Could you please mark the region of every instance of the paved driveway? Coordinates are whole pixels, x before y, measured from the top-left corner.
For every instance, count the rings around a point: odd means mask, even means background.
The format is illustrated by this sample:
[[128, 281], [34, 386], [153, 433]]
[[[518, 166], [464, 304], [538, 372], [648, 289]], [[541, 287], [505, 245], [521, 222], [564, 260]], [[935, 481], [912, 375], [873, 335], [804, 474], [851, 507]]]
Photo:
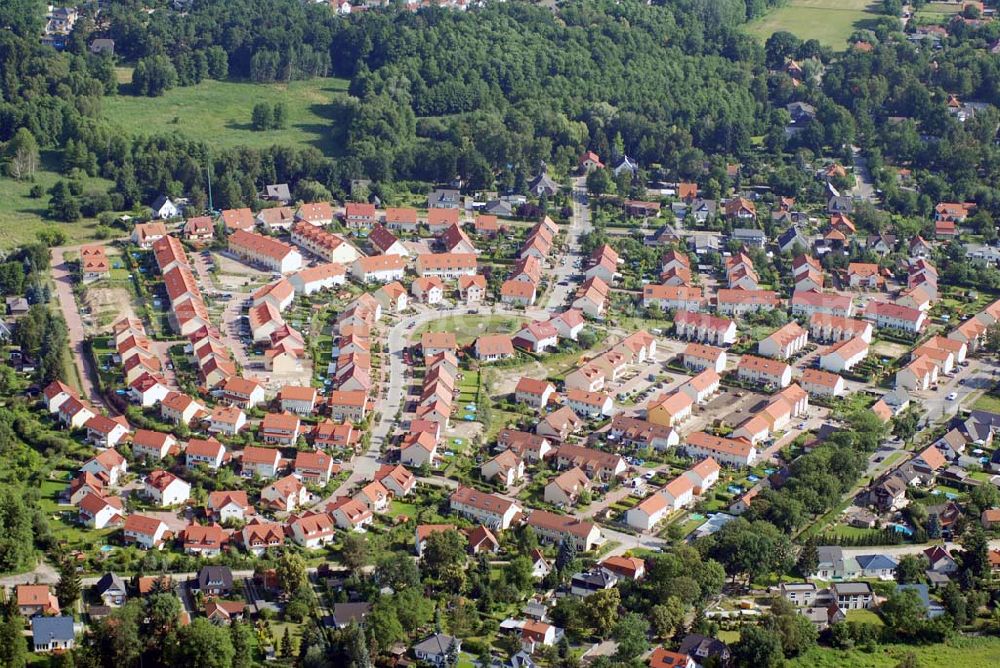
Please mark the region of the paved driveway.
[[[63, 246], [52, 248], [50, 254], [53, 280], [56, 290], [56, 300], [66, 323], [70, 349], [74, 364], [82, 384], [82, 395], [97, 405], [105, 405], [103, 398], [99, 393], [95, 379], [95, 371], [90, 368], [89, 358], [84, 352], [85, 330], [73, 292], [74, 281], [70, 268], [63, 257], [67, 252], [78, 251], [81, 246]], [[107, 406], [113, 415], [117, 413]]]

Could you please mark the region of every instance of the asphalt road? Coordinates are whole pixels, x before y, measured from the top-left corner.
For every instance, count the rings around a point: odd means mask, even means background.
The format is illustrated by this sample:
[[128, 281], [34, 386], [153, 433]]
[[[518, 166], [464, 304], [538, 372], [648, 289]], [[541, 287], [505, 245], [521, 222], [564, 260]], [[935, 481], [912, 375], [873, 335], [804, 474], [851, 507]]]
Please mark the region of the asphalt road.
[[[592, 228], [588, 199], [586, 192], [585, 177], [578, 177], [574, 180], [572, 200], [573, 215], [567, 233], [567, 251], [557, 261], [551, 273], [551, 287], [546, 307], [550, 311], [559, 311], [575, 292], [580, 282], [569, 278], [575, 273], [583, 272], [583, 268], [575, 268], [572, 263], [579, 258], [582, 262], [584, 258], [580, 249], [580, 237]], [[566, 281], [567, 285], [557, 284]]]
[[64, 259], [65, 252], [79, 251], [80, 245], [55, 247], [50, 252], [53, 282], [56, 290], [56, 300], [66, 323], [70, 349], [82, 386], [82, 395], [96, 405], [103, 406], [104, 401], [98, 390], [95, 380], [95, 370], [91, 369], [84, 348], [85, 330], [73, 292], [74, 282], [70, 267]]

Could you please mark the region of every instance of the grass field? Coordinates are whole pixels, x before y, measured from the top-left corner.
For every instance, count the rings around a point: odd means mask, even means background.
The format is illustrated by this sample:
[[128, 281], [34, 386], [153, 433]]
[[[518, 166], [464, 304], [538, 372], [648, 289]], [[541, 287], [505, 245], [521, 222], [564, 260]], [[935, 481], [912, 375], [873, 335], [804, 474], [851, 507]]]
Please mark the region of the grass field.
[[788, 4], [778, 8], [759, 19], [747, 25], [747, 32], [764, 41], [772, 34], [779, 31], [788, 31], [803, 40], [816, 39], [822, 44], [837, 49], [846, 48], [846, 39], [856, 30], [864, 27], [879, 15], [870, 0], [790, 0]]
[[859, 650], [843, 651], [817, 647], [801, 656], [787, 662], [788, 668], [894, 668], [910, 651], [917, 657], [919, 666], [995, 666], [1000, 660], [1000, 639], [987, 637], [976, 638], [960, 637], [946, 643], [923, 646], [891, 644], [879, 646], [876, 651], [869, 653]]
[[[335, 99], [345, 97], [348, 81], [341, 79], [325, 78], [306, 81], [294, 81], [288, 84], [263, 84], [208, 80], [194, 86], [178, 87], [155, 99], [123, 95], [103, 99], [104, 114], [107, 119], [127, 132], [148, 134], [178, 132], [191, 139], [209, 142], [220, 147], [244, 146], [260, 148], [278, 144], [284, 146], [313, 146], [328, 154], [338, 154], [343, 144], [344, 123], [337, 123], [341, 113]], [[250, 122], [253, 106], [258, 101], [285, 103], [288, 116], [287, 128], [281, 130], [253, 131]]]
[[[66, 223], [44, 219], [49, 197], [47, 193], [37, 199], [29, 197], [29, 192], [33, 185], [40, 185], [47, 192], [61, 177], [56, 171], [58, 158], [54, 153], [44, 152], [42, 156], [42, 168], [36, 173], [33, 181], [16, 181], [5, 176], [0, 176], [0, 250], [13, 248], [24, 243], [35, 241], [37, 232], [49, 226], [58, 228], [66, 233], [70, 242], [92, 241], [96, 220], [83, 220], [72, 223]], [[113, 183], [97, 177], [84, 180], [84, 191], [104, 191]]]
[[973, 409], [1000, 413], [1000, 396], [991, 392], [992, 393], [985, 393], [976, 399], [972, 407]]
[[416, 332], [417, 336], [426, 332], [451, 332], [455, 334], [458, 345], [462, 346], [470, 343], [483, 334], [499, 333], [514, 334], [528, 318], [518, 316], [496, 315], [461, 315], [434, 320], [420, 327]]

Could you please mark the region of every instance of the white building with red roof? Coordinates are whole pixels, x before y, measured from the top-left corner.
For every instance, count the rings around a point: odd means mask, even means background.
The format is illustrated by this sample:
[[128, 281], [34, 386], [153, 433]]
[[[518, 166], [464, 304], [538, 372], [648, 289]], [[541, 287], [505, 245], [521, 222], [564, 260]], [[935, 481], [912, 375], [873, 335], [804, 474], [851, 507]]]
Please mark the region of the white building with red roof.
[[598, 418], [611, 416], [615, 410], [612, 398], [603, 392], [592, 392], [576, 389], [570, 389], [565, 393], [564, 398], [565, 405], [572, 409], [575, 414], [589, 418]]
[[172, 450], [177, 448], [178, 444], [176, 439], [172, 434], [144, 429], [140, 429], [135, 432], [132, 441], [132, 453], [135, 458], [145, 458], [149, 460], [158, 461], [167, 456]]
[[185, 553], [211, 558], [220, 555], [224, 546], [228, 543], [228, 536], [224, 529], [218, 524], [201, 525], [192, 523], [183, 529], [181, 533], [182, 544]]
[[238, 376], [234, 376], [226, 381], [223, 385], [223, 400], [232, 405], [245, 409], [251, 409], [265, 402], [265, 392], [263, 386], [257, 381]]
[[289, 273], [299, 270], [302, 265], [302, 257], [298, 250], [287, 244], [272, 237], [268, 237], [247, 231], [239, 230], [228, 236], [228, 248], [233, 254], [250, 263], [262, 266], [279, 273]]
[[362, 531], [373, 522], [373, 513], [364, 503], [357, 499], [348, 497], [341, 497], [328, 507], [333, 520], [338, 528], [347, 531]]
[[331, 289], [336, 286], [344, 285], [346, 281], [346, 266], [340, 263], [331, 262], [313, 267], [308, 267], [290, 275], [288, 279], [296, 293], [302, 295], [310, 295], [325, 289]]
[[822, 314], [847, 318], [853, 314], [853, 300], [851, 296], [834, 293], [809, 290], [797, 290], [792, 294], [791, 305], [791, 311], [793, 315], [812, 316], [816, 314]]
[[838, 342], [858, 336], [870, 344], [874, 328], [870, 322], [846, 317], [817, 313], [810, 316], [810, 334], [813, 340]]
[[73, 394], [59, 404], [57, 411], [57, 415], [61, 423], [70, 429], [78, 429], [83, 427], [96, 413], [88, 403]]
[[690, 343], [685, 348], [682, 354], [682, 360], [684, 365], [689, 368], [698, 371], [706, 369], [713, 369], [718, 373], [722, 373], [726, 368], [728, 357], [725, 350], [708, 345], [694, 343]]
[[269, 303], [273, 306], [280, 312], [284, 311], [292, 304], [295, 294], [294, 288], [288, 279], [283, 278], [272, 283], [264, 285], [253, 293], [252, 298], [254, 306], [258, 306], [263, 303]]
[[691, 287], [684, 285], [665, 285], [648, 284], [643, 287], [643, 297], [642, 304], [645, 309], [656, 305], [662, 310], [686, 311], [696, 313], [704, 309], [705, 305], [705, 296], [702, 288]]
[[758, 343], [758, 353], [763, 356], [781, 359], [786, 359], [795, 355], [806, 347], [808, 343], [808, 332], [801, 327], [797, 322], [792, 321], [783, 326]]
[[411, 293], [417, 301], [430, 305], [434, 305], [439, 303], [443, 300], [445, 287], [442, 279], [436, 276], [429, 276], [427, 277], [418, 277], [412, 282], [410, 287]]
[[530, 378], [525, 376], [520, 379], [515, 388], [514, 396], [517, 403], [522, 403], [537, 409], [544, 408], [549, 402], [552, 396], [555, 392], [555, 386], [551, 383], [547, 381]]
[[735, 467], [746, 467], [751, 466], [757, 461], [757, 450], [748, 440], [726, 438], [712, 435], [704, 432], [695, 432], [686, 436], [686, 441], [681, 447], [690, 457], [710, 457], [720, 464]]
[[579, 519], [571, 515], [562, 515], [543, 510], [533, 510], [528, 518], [527, 523], [536, 533], [541, 541], [557, 545], [561, 544], [564, 540], [573, 542], [579, 551], [588, 551], [600, 545], [605, 540], [598, 525], [591, 521]]
[[585, 320], [581, 311], [571, 308], [559, 314], [552, 316], [549, 321], [554, 325], [560, 338], [576, 341], [585, 324]]
[[682, 309], [677, 311], [674, 318], [675, 332], [678, 338], [718, 346], [723, 346], [735, 343], [737, 338], [737, 329], [735, 321], [725, 318], [705, 313], [700, 313]]
[[258, 556], [263, 555], [267, 549], [280, 547], [284, 545], [285, 534], [282, 525], [276, 523], [268, 522], [255, 518], [248, 523], [240, 532], [244, 548], [249, 552]]
[[335, 465], [331, 456], [321, 450], [311, 451], [299, 450], [296, 454], [294, 465], [294, 473], [302, 480], [309, 483], [325, 486], [330, 481]]
[[437, 438], [427, 432], [416, 434], [410, 434], [405, 437], [400, 450], [400, 462], [405, 465], [416, 468], [432, 465], [437, 455]]
[[266, 443], [284, 445], [294, 445], [301, 432], [301, 421], [298, 415], [291, 413], [267, 413], [261, 421], [258, 433], [259, 438]]
[[924, 355], [915, 358], [905, 367], [897, 372], [895, 376], [895, 388], [914, 391], [921, 390], [926, 390], [938, 381], [939, 367], [929, 356]]
[[402, 280], [405, 274], [406, 260], [398, 255], [379, 255], [381, 256], [359, 257], [350, 264], [351, 275], [354, 279], [363, 284], [368, 283], [385, 283]]
[[307, 511], [301, 515], [290, 520], [287, 527], [293, 541], [300, 546], [307, 549], [316, 549], [333, 542], [335, 531], [334, 521], [328, 513], [316, 513]]
[[333, 207], [327, 202], [315, 202], [311, 203], [304, 203], [296, 210], [295, 215], [296, 219], [316, 227], [323, 227], [329, 225], [333, 222], [334, 214]]
[[168, 527], [161, 519], [137, 514], [133, 514], [126, 517], [123, 527], [123, 537], [126, 542], [133, 542], [142, 549], [160, 549], [164, 543], [165, 537], [168, 532]]
[[163, 381], [162, 379], [149, 373], [143, 373], [131, 383], [129, 385], [129, 394], [133, 402], [145, 408], [155, 406], [164, 400], [171, 390]]
[[529, 282], [512, 279], [508, 279], [501, 284], [500, 295], [502, 303], [524, 306], [529, 306], [535, 303], [537, 295], [537, 288], [535, 284]]
[[216, 519], [221, 522], [234, 521], [243, 522], [255, 514], [255, 510], [249, 500], [246, 492], [241, 490], [231, 491], [222, 490], [210, 492], [208, 496], [207, 510]]
[[236, 406], [232, 405], [219, 405], [214, 408], [208, 418], [208, 431], [211, 433], [218, 433], [233, 436], [240, 432], [247, 423], [246, 415], [243, 410]]
[[346, 202], [344, 212], [344, 219], [346, 228], [356, 230], [371, 229], [376, 221], [377, 212], [375, 204], [363, 202]]
[[695, 404], [705, 404], [719, 391], [721, 378], [718, 372], [712, 368], [706, 368], [695, 376], [680, 386], [678, 390], [688, 395]]
[[184, 451], [185, 457], [185, 466], [189, 468], [199, 465], [204, 465], [212, 469], [218, 469], [224, 461], [226, 453], [226, 449], [219, 441], [214, 438], [206, 439], [191, 439], [187, 444]]
[[820, 355], [819, 364], [820, 369], [835, 373], [841, 373], [849, 370], [864, 360], [869, 352], [869, 344], [859, 336], [835, 344]]
[[175, 506], [185, 502], [191, 497], [191, 485], [168, 471], [158, 469], [151, 472], [144, 478], [144, 495], [158, 506], [166, 507]]
[[506, 488], [511, 486], [523, 479], [525, 467], [523, 459], [509, 449], [500, 452], [481, 466], [480, 471], [483, 478], [488, 481], [496, 480], [501, 487]]
[[76, 391], [60, 381], [56, 380], [50, 383], [43, 391], [43, 395], [46, 407], [50, 413], [54, 414], [58, 411], [63, 402], [72, 397], [78, 397]]
[[461, 514], [494, 530], [504, 530], [510, 527], [515, 517], [523, 511], [515, 501], [492, 494], [487, 494], [465, 486], [460, 486], [450, 497], [450, 503], [452, 511]]
[[872, 301], [864, 312], [865, 318], [874, 321], [877, 328], [884, 328], [895, 329], [911, 333], [917, 333], [922, 330], [926, 321], [927, 315], [924, 311], [888, 302], [880, 302]]
[[513, 342], [515, 346], [536, 353], [541, 353], [558, 345], [559, 333], [552, 321], [534, 321], [524, 326], [514, 335]]
[[122, 523], [125, 513], [122, 498], [115, 496], [104, 496], [87, 492], [77, 505], [79, 522], [90, 528], [99, 530]]
[[309, 494], [302, 482], [295, 475], [288, 475], [264, 487], [261, 492], [261, 500], [273, 509], [284, 512], [292, 512], [306, 505], [309, 500]]
[[388, 510], [392, 497], [392, 493], [378, 480], [373, 480], [360, 489], [354, 498], [362, 503], [373, 513], [383, 513]]
[[275, 448], [268, 448], [253, 446], [246, 446], [242, 452], [241, 463], [241, 474], [245, 477], [258, 476], [262, 478], [272, 478], [276, 476], [281, 467], [280, 451]]
[[403, 497], [407, 496], [412, 492], [416, 485], [416, 477], [402, 465], [393, 466], [389, 465], [381, 465], [379, 469], [376, 471], [374, 480], [379, 482], [391, 493], [396, 497]]
[[765, 290], [720, 289], [717, 294], [717, 308], [719, 313], [727, 315], [735, 315], [740, 316], [755, 312], [769, 311], [779, 306], [780, 301], [775, 291]]
[[743, 355], [737, 367], [737, 374], [740, 380], [756, 384], [772, 385], [781, 388], [787, 387], [791, 382], [791, 368], [788, 364], [778, 360], [774, 360], [748, 355]]
[[811, 394], [818, 396], [831, 397], [843, 396], [846, 392], [846, 385], [844, 379], [838, 374], [817, 369], [806, 369], [799, 380], [799, 383], [803, 389]]
[[670, 505], [664, 496], [654, 493], [626, 512], [625, 519], [626, 524], [639, 531], [649, 531], [667, 517], [671, 510]]
[[101, 414], [97, 414], [89, 419], [84, 425], [87, 430], [87, 440], [99, 447], [106, 448], [114, 447], [128, 435], [131, 428], [126, 418], [122, 416], [112, 418]]
[[127, 463], [123, 456], [115, 450], [110, 448], [101, 452], [83, 464], [80, 468], [80, 472], [91, 473], [108, 486], [116, 486], [123, 475], [127, 474]]
[[407, 257], [411, 254], [404, 244], [388, 229], [381, 225], [376, 225], [371, 231], [368, 236], [368, 241], [377, 254], [386, 255], [395, 255]]
[[187, 425], [199, 415], [206, 411], [205, 406], [188, 395], [180, 392], [170, 391], [160, 403], [160, 415], [166, 421], [176, 424], [183, 424]]

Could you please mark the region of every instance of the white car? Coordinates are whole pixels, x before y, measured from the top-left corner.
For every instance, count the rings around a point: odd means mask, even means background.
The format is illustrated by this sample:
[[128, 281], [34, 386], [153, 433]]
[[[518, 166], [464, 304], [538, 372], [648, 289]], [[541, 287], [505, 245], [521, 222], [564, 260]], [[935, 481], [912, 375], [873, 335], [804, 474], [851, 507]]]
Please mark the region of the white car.
[[955, 400], [958, 397], [957, 392], [953, 391], [946, 396], [946, 400], [951, 401]]

